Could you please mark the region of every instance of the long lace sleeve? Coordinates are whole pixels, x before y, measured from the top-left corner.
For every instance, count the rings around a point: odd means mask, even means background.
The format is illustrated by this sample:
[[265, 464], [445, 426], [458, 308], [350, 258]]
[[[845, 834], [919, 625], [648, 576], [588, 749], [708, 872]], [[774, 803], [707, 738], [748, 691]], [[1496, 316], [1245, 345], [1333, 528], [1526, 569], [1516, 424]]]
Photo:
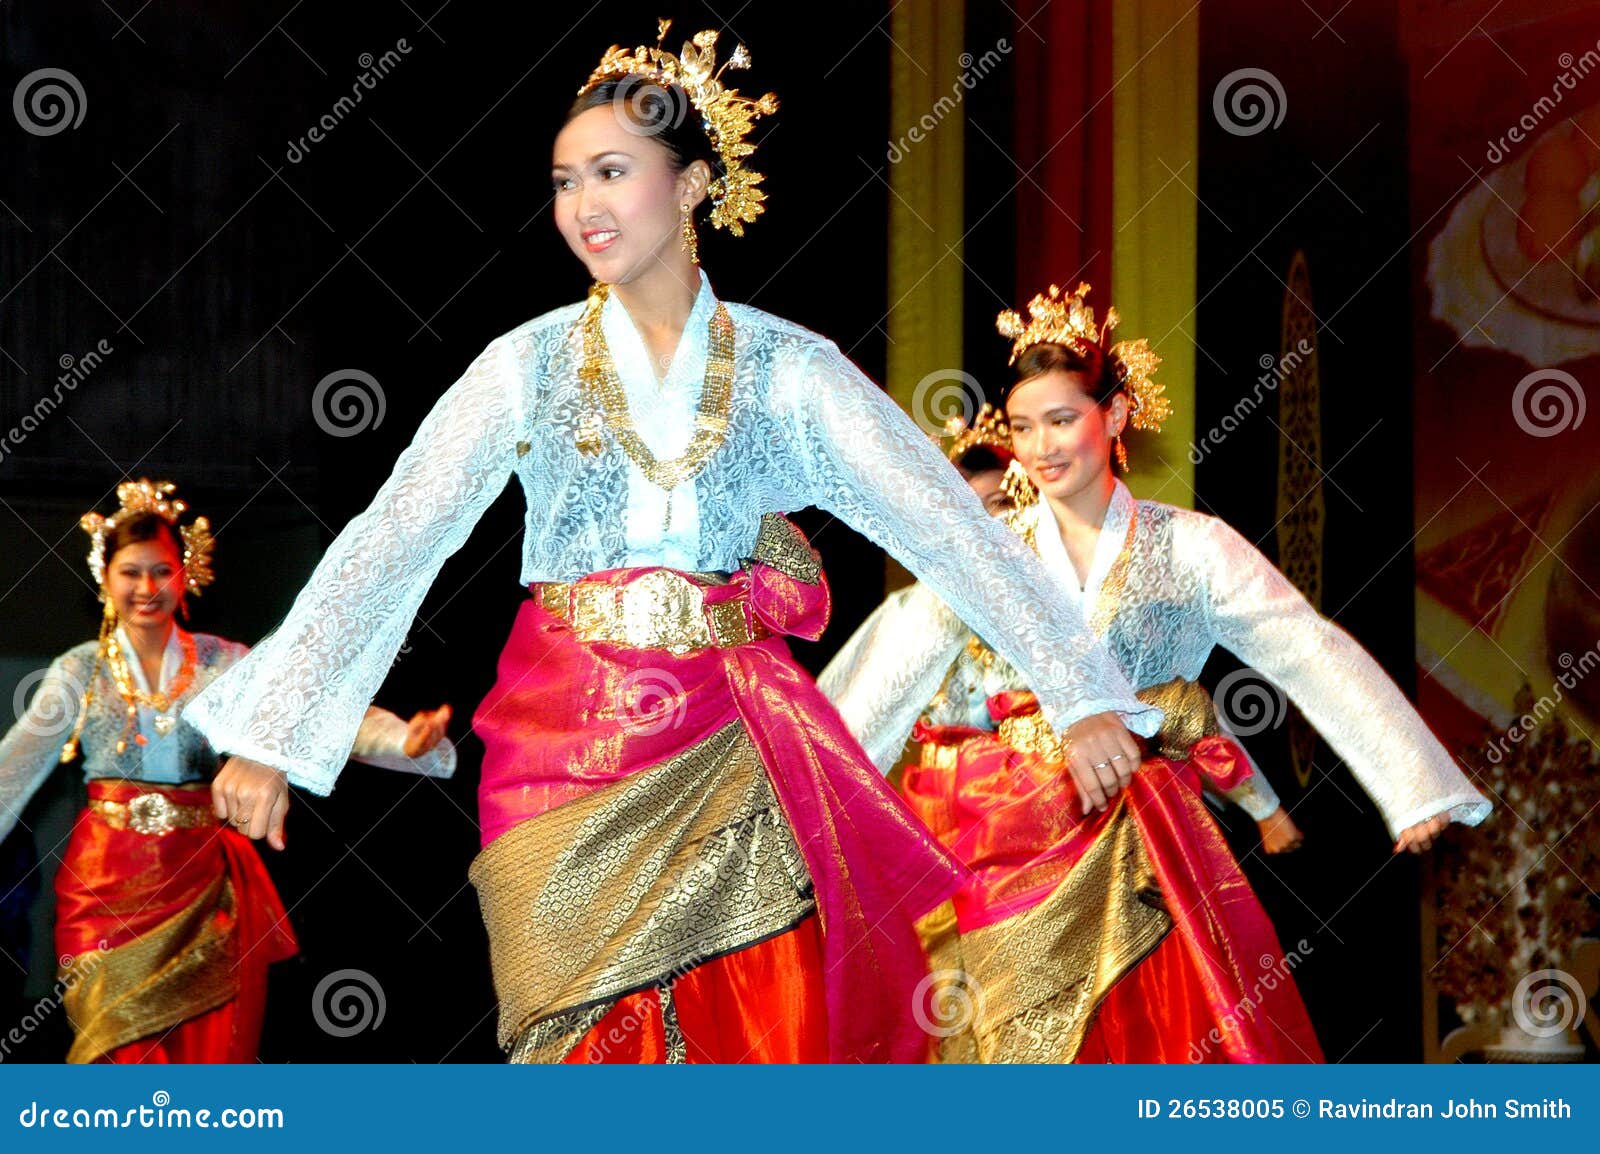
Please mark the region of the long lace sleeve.
[[1059, 730], [1089, 715], [1115, 710], [1131, 730], [1149, 737], [1160, 725], [1161, 711], [1137, 701], [1124, 675], [1088, 629], [1078, 609], [1058, 593], [1051, 577], [1019, 537], [985, 512], [980, 501], [916, 425], [832, 344], [816, 341], [805, 363], [776, 384], [790, 418], [813, 503], [834, 513], [900, 560], [992, 647], [1027, 676], [1049, 721]]
[[492, 343], [434, 407], [368, 508], [352, 520], [332, 544], [280, 627], [188, 705], [184, 719], [201, 731], [219, 752], [243, 756], [286, 772], [293, 783], [316, 793], [328, 794], [348, 756], [363, 715], [382, 682], [427, 591], [447, 557], [459, 549], [486, 508], [502, 490], [514, 467], [522, 385], [510, 341]]
[[1180, 543], [1181, 553], [1200, 566], [1211, 630], [1217, 641], [1281, 687], [1344, 762], [1380, 810], [1393, 836], [1422, 820], [1448, 811], [1454, 820], [1473, 826], [1488, 814], [1491, 804], [1477, 791], [1391, 679], [1365, 649], [1340, 628], [1317, 613], [1289, 580], [1243, 537], [1220, 520], [1196, 515], [1185, 520], [1195, 539]]
[[859, 628], [819, 676], [818, 685], [838, 709], [847, 726], [883, 773], [892, 770], [920, 714], [937, 692], [968, 636], [966, 625], [920, 582], [890, 595]]
[[21, 810], [60, 762], [60, 756], [73, 731], [82, 706], [81, 697], [91, 668], [76, 650], [55, 659], [40, 680], [25, 711], [0, 741], [0, 841], [4, 840], [19, 821]]
[[373, 705], [367, 710], [358, 729], [351, 752], [351, 760], [382, 769], [444, 779], [452, 777], [458, 764], [456, 750], [449, 738], [443, 738], [434, 748], [413, 759], [404, 753], [404, 746], [409, 730], [408, 722], [390, 711]]

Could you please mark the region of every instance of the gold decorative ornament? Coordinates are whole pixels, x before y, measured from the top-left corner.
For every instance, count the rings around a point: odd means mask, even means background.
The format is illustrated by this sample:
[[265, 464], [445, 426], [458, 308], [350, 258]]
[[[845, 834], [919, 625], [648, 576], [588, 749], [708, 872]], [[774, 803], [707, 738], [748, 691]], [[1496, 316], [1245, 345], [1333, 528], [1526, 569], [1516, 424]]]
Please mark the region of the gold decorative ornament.
[[698, 237], [690, 206], [686, 204], [681, 206], [682, 214], [681, 229], [683, 247], [693, 265], [699, 266], [698, 245]]
[[587, 456], [597, 455], [603, 448], [601, 430], [606, 429], [650, 482], [669, 493], [698, 473], [723, 444], [728, 430], [734, 372], [735, 328], [726, 307], [719, 301], [708, 324], [708, 349], [706, 369], [690, 442], [682, 456], [661, 462], [639, 436], [631, 418], [627, 398], [605, 340], [601, 319], [609, 287], [598, 282], [591, 290], [581, 322], [584, 357], [579, 373], [589, 406], [579, 423], [578, 449]]
[[[174, 705], [193, 683], [197, 662], [196, 644], [192, 635], [180, 631], [182, 658], [180, 667], [170, 685], [164, 691], [148, 692], [138, 689], [132, 672], [114, 630], [102, 644], [104, 659], [111, 677], [126, 705], [126, 721], [123, 735], [115, 747], [118, 755], [126, 751], [128, 731], [136, 726], [139, 706], [145, 706], [156, 712], [153, 723], [159, 737], [166, 737], [176, 725], [176, 718], [170, 713]], [[147, 744], [143, 734], [134, 734], [134, 741], [140, 745]]]
[[[1012, 339], [1011, 365], [1033, 345], [1048, 343], [1063, 345], [1086, 357], [1107, 359], [1120, 384], [1126, 389], [1130, 402], [1129, 420], [1136, 430], [1159, 431], [1171, 412], [1170, 402], [1164, 397], [1164, 385], [1152, 379], [1162, 360], [1144, 338], [1107, 344], [1120, 319], [1115, 307], [1107, 308], [1104, 322], [1097, 326], [1093, 309], [1085, 302], [1091, 286], [1083, 281], [1071, 294], [1063, 295], [1061, 287], [1051, 284], [1045, 294], [1036, 294], [1026, 307], [1030, 318], [1025, 322], [1018, 312], [1007, 309], [998, 315], [996, 325], [1000, 335]], [[1126, 453], [1118, 452], [1118, 460], [1126, 471]]]
[[100, 589], [100, 600], [106, 600], [106, 538], [123, 519], [143, 513], [152, 513], [176, 528], [183, 539], [184, 587], [196, 596], [215, 579], [211, 571], [211, 551], [216, 542], [211, 535], [211, 523], [203, 517], [196, 517], [190, 525], [179, 525], [178, 520], [189, 508], [188, 503], [172, 495], [179, 488], [170, 481], [152, 481], [142, 476], [136, 481], [125, 481], [117, 487], [117, 501], [120, 507], [108, 518], [96, 513], [85, 513], [78, 521], [78, 527], [89, 535], [89, 570]]
[[944, 435], [953, 439], [945, 449], [947, 459], [957, 463], [967, 453], [980, 445], [996, 449], [1009, 458], [1013, 453], [1010, 428], [1003, 411], [985, 401], [970, 424], [959, 414], [951, 416], [944, 425]]
[[546, 611], [572, 627], [577, 638], [586, 643], [602, 642], [637, 649], [664, 649], [676, 655], [711, 648], [734, 648], [768, 636], [768, 630], [748, 611], [746, 599], [733, 599], [711, 604], [705, 603], [703, 587], [673, 570], [656, 570], [621, 588], [594, 582], [540, 582], [535, 594]]
[[96, 798], [89, 801], [88, 806], [110, 829], [131, 831], [145, 836], [160, 837], [180, 829], [200, 828], [216, 823], [210, 805], [186, 805], [175, 802], [161, 792], [139, 793], [125, 802]]
[[1034, 511], [1040, 500], [1039, 492], [1027, 475], [1020, 462], [1013, 458], [1001, 480], [1001, 488], [1012, 504], [1003, 517], [1004, 522], [1023, 539], [1030, 549], [1037, 551], [1036, 526], [1037, 517]]
[[769, 93], [753, 100], [722, 84], [723, 71], [750, 68], [751, 58], [748, 49], [740, 43], [719, 69], [715, 60], [716, 30], [698, 31], [677, 56], [661, 47], [672, 21], [658, 20], [658, 39], [656, 47], [641, 45], [631, 50], [612, 45], [580, 90], [580, 94], [607, 80], [633, 76], [680, 89], [687, 96], [722, 163], [724, 173], [712, 181], [708, 189], [713, 205], [710, 223], [742, 237], [744, 224], [753, 222], [764, 209], [765, 193], [758, 187], [764, 176], [744, 163], [756, 147], [746, 139], [758, 117], [775, 113], [779, 105], [775, 94]]

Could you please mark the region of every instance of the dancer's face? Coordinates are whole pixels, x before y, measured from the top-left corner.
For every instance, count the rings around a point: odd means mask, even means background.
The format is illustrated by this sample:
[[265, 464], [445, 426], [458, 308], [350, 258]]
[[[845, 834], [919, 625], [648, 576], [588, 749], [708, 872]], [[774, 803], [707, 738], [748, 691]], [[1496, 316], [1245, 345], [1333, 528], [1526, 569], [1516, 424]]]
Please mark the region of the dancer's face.
[[969, 485], [982, 501], [987, 512], [992, 516], [1002, 515], [1012, 507], [1012, 501], [1002, 488], [1002, 483], [1005, 473], [1001, 470], [993, 470], [971, 473], [963, 469], [962, 473]]
[[185, 578], [181, 557], [173, 541], [163, 533], [152, 539], [126, 545], [116, 551], [107, 565], [106, 578], [108, 593], [121, 620], [135, 626], [159, 626], [170, 623], [183, 595]]
[[682, 204], [694, 208], [702, 200], [709, 168], [702, 160], [676, 170], [671, 153], [643, 129], [624, 122], [611, 104], [584, 111], [566, 124], [556, 138], [551, 165], [555, 222], [564, 239], [595, 280], [610, 284], [626, 284], [649, 272], [667, 267], [684, 279], [696, 275], [681, 242]]
[[1017, 384], [1005, 402], [1016, 457], [1042, 495], [1061, 501], [1103, 482], [1109, 471], [1112, 441], [1123, 430], [1127, 417], [1127, 402], [1120, 392], [1104, 405], [1096, 403], [1088, 393], [1089, 379], [1083, 372], [1054, 369]]

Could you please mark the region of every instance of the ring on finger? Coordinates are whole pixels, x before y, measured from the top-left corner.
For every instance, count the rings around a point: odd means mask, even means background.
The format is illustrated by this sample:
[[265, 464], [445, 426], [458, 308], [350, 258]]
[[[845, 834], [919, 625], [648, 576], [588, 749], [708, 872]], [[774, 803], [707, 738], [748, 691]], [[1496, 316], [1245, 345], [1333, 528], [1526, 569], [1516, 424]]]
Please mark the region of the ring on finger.
[[1109, 768], [1110, 762], [1108, 761], [1102, 761], [1094, 764], [1093, 768], [1100, 769]]

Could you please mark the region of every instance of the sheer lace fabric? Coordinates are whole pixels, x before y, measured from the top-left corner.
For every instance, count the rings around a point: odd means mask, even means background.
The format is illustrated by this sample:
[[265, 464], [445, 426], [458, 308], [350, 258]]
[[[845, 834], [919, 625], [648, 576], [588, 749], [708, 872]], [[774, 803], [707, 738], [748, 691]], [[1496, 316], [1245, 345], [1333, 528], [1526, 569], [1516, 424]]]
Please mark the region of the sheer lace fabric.
[[[1220, 644], [1264, 675], [1302, 710], [1380, 809], [1392, 833], [1441, 812], [1469, 825], [1481, 821], [1490, 808], [1386, 673], [1348, 633], [1318, 614], [1292, 584], [1246, 539], [1217, 518], [1149, 501], [1136, 501], [1119, 481], [1088, 574], [1080, 587], [1047, 505], [1039, 505], [1036, 532], [1042, 558], [1068, 601], [1100, 631], [1101, 641], [1135, 688], [1154, 687], [1177, 677], [1196, 680], [1213, 649]], [[818, 680], [857, 736], [884, 769], [900, 751], [918, 712], [897, 696], [906, 692], [925, 705], [945, 686], [934, 720], [974, 725], [977, 696], [1030, 687], [1026, 675], [1004, 660], [985, 667], [962, 649], [964, 636], [939, 652], [920, 641], [949, 633], [947, 617], [924, 596], [905, 593], [881, 607]], [[1258, 819], [1267, 815], [1269, 798], [1246, 792], [1232, 798]], [[1218, 711], [1225, 726], [1231, 704], [1224, 695]], [[1127, 546], [1126, 569], [1117, 560]]]
[[[736, 329], [736, 368], [727, 441], [702, 471], [672, 494], [669, 532], [662, 495], [639, 492], [648, 482], [609, 437], [603, 453], [588, 458], [576, 450], [577, 423], [586, 410], [578, 373], [583, 351], [576, 303], [532, 320], [493, 342], [438, 402], [370, 505], [336, 538], [281, 626], [192, 705], [188, 714], [217, 747], [284, 770], [296, 784], [323, 794], [331, 789], [364, 707], [376, 691], [438, 571], [514, 473], [527, 498], [521, 581], [571, 580], [607, 568], [660, 564], [696, 570], [732, 570], [752, 549], [762, 515], [816, 505], [829, 510], [897, 557], [1029, 676], [1047, 715], [1059, 727], [1098, 711], [1117, 710], [1140, 732], [1154, 732], [1161, 714], [1144, 706], [1022, 541], [990, 518], [920, 430], [828, 340], [746, 305], [728, 305]], [[682, 420], [697, 400], [705, 364], [710, 285], [704, 283], [667, 378], [658, 385], [641, 353], [603, 316], [614, 362], [631, 400], [681, 389], [681, 400], [635, 416], [638, 426]]]

